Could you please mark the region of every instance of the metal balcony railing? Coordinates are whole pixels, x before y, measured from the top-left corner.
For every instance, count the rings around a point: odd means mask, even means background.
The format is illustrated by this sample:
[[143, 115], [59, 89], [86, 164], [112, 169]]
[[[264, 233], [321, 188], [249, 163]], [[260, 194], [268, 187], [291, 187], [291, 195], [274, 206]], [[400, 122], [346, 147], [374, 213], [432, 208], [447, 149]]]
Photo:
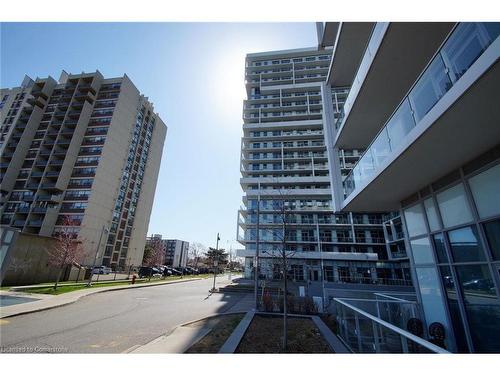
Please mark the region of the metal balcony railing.
[[[347, 346], [355, 353], [429, 353], [448, 354], [448, 351], [424, 339], [409, 332], [402, 328], [383, 319], [392, 319], [391, 313], [396, 317], [399, 325], [405, 326], [410, 318], [418, 318], [418, 310], [415, 302], [396, 298], [376, 299], [355, 299], [333, 298], [335, 312], [339, 326], [338, 335]], [[358, 305], [371, 306], [375, 311], [368, 312]]]

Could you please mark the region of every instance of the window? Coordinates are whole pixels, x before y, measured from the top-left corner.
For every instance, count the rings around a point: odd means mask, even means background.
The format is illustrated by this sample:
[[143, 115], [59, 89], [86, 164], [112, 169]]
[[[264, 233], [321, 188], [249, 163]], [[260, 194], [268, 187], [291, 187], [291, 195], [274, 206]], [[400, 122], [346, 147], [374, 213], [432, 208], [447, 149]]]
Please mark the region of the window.
[[[441, 322], [448, 330], [446, 314], [443, 302], [441, 288], [439, 287], [439, 280], [437, 270], [433, 267], [427, 267], [425, 268], [417, 267], [416, 272], [420, 291], [422, 299], [422, 304], [427, 322]], [[451, 335], [447, 334], [448, 338]]]
[[480, 217], [485, 218], [500, 214], [500, 164], [499, 164], [469, 179], [469, 184]]
[[449, 263], [445, 248], [444, 237], [442, 233], [440, 233], [433, 236], [433, 240], [436, 253], [437, 257], [439, 263]]
[[451, 252], [455, 262], [461, 262], [480, 261], [485, 260], [484, 252], [480, 243], [478, 234], [475, 225], [447, 232], [451, 248]]
[[500, 260], [500, 219], [492, 221], [484, 224], [484, 229], [493, 259], [496, 260]]
[[429, 239], [426, 237], [419, 239], [410, 241], [414, 260], [416, 264], [424, 264], [435, 263], [432, 255], [432, 251]]
[[435, 231], [440, 229], [440, 225], [436, 208], [435, 207], [434, 202], [432, 198], [430, 198], [426, 200], [425, 199], [424, 204], [425, 210], [426, 212], [429, 225], [431, 231]]
[[460, 184], [438, 194], [437, 195], [437, 200], [443, 221], [444, 227], [450, 227], [466, 223], [472, 221], [472, 216], [465, 194], [464, 188], [462, 184]]
[[408, 231], [410, 237], [418, 236], [427, 232], [425, 225], [424, 216], [422, 208], [420, 204], [418, 204], [404, 210], [405, 217]]
[[456, 267], [459, 285], [461, 286], [464, 295], [465, 307], [468, 318], [471, 334], [476, 352], [498, 352], [500, 349], [500, 342], [497, 337], [500, 337], [500, 326], [498, 323], [498, 317], [500, 314], [500, 307], [498, 298], [496, 298], [496, 292], [491, 273], [487, 265], [469, 265]]

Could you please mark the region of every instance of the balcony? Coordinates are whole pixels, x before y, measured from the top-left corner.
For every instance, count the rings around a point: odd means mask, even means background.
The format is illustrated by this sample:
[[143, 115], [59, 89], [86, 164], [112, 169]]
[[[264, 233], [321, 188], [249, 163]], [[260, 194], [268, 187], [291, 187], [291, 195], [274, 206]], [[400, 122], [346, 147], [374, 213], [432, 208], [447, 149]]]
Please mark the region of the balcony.
[[[497, 104], [496, 83], [500, 78], [500, 66], [497, 62], [500, 48], [500, 39], [481, 23], [465, 23], [459, 24], [388, 120], [344, 181], [345, 199], [340, 209], [354, 211], [379, 211], [399, 209], [399, 202], [407, 197], [420, 187], [439, 178], [496, 146], [500, 137], [500, 128], [494, 124], [500, 122], [500, 109]], [[415, 174], [415, 166], [426, 166], [420, 169]]]
[[[344, 106], [344, 114], [336, 126], [338, 130], [336, 143], [338, 147], [347, 149], [364, 148], [376, 134], [379, 129], [379, 124], [386, 120], [431, 58], [452, 28], [454, 23], [409, 23], [396, 22], [392, 23], [379, 23], [375, 24], [361, 61], [359, 62], [356, 74], [352, 81], [350, 91]], [[333, 74], [330, 79], [335, 82]], [[359, 35], [363, 39], [363, 34]]]
[[12, 225], [14, 227], [20, 227], [20, 228], [24, 227], [24, 226], [26, 222], [26, 220], [15, 220]]
[[32, 227], [41, 227], [43, 222], [42, 220], [29, 220], [27, 226]]

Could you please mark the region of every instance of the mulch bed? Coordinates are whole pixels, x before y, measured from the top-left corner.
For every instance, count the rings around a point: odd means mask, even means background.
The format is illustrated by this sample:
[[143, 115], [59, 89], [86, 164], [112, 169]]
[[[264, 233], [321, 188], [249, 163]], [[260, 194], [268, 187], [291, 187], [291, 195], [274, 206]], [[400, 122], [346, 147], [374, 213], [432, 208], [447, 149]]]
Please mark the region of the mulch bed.
[[288, 317], [288, 342], [286, 351], [282, 349], [283, 320], [283, 316], [267, 316], [255, 315], [255, 316], [237, 348], [236, 353], [333, 353], [328, 344], [321, 334], [319, 330], [311, 319], [306, 318]]
[[244, 316], [246, 314], [232, 314], [230, 315], [224, 315], [205, 319], [188, 325], [191, 327], [203, 326], [207, 328], [211, 328], [211, 331], [200, 340], [189, 348], [185, 353], [191, 354], [202, 353], [217, 353], [222, 346], [229, 337]]

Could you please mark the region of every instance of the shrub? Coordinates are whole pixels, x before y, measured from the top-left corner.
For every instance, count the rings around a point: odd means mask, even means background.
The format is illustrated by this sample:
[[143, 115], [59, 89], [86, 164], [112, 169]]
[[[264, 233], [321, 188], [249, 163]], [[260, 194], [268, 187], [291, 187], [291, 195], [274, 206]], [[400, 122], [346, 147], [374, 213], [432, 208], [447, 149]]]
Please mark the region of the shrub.
[[263, 296], [263, 303], [264, 311], [269, 312], [273, 312], [274, 308], [274, 305], [272, 297], [268, 290], [266, 291]]
[[316, 304], [314, 302], [312, 297], [305, 297], [304, 300], [304, 313], [307, 315], [311, 315], [316, 314], [318, 313], [318, 309]]

